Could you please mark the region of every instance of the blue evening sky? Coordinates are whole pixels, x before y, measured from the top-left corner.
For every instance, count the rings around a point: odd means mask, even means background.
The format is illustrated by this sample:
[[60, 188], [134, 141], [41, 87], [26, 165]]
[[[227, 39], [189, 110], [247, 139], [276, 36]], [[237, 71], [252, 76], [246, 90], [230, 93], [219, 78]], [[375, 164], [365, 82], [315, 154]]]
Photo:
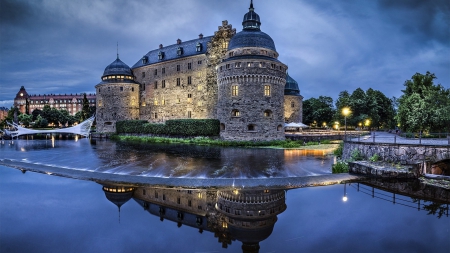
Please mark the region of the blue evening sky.
[[[95, 92], [94, 86], [98, 83], [105, 67], [115, 60], [117, 41], [121, 60], [131, 66], [149, 51], [157, 48], [159, 44], [167, 45], [174, 44], [178, 38], [184, 41], [194, 39], [201, 33], [211, 36], [224, 19], [239, 31], [243, 30], [241, 23], [244, 14], [248, 11], [249, 1], [235, 0], [222, 1], [214, 0], [167, 1], [159, 0], [146, 1], [140, 0], [95, 1], [87, 0], [72, 1], [58, 0], [0, 0], [0, 106], [10, 107], [21, 85], [25, 86], [29, 94]], [[389, 97], [400, 97], [404, 82], [416, 73], [433, 72], [438, 78], [435, 82], [450, 88], [450, 2], [446, 0], [375, 0], [371, 1], [343, 0], [330, 1], [320, 0], [311, 1], [303, 0], [254, 0], [255, 11], [260, 15], [262, 24], [261, 29], [273, 38], [281, 61], [288, 65], [290, 75], [296, 80], [305, 99], [322, 95], [336, 99], [340, 91], [347, 90], [351, 92], [359, 87], [365, 90], [371, 88], [379, 90]]]

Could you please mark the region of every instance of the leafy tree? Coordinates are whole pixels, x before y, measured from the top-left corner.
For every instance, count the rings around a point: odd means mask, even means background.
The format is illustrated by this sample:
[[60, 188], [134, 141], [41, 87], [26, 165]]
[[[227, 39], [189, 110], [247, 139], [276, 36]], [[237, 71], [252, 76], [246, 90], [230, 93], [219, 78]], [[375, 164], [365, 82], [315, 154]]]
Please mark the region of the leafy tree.
[[398, 112], [396, 118], [402, 130], [410, 132], [425, 131], [431, 131], [435, 132], [444, 131], [450, 131], [450, 89], [445, 89], [441, 84], [435, 85], [433, 81], [436, 77], [435, 75], [427, 71], [425, 75], [418, 73], [414, 74], [410, 80], [404, 82], [405, 90], [402, 90], [403, 94], [398, 100]]
[[315, 122], [320, 126], [325, 121], [328, 125], [332, 121], [335, 111], [333, 105], [333, 100], [331, 97], [323, 96], [319, 96], [319, 98], [311, 98], [303, 102], [303, 110], [304, 120], [303, 120], [305, 124], [312, 124]]
[[34, 109], [32, 113], [32, 118], [33, 116], [32, 120], [35, 121], [37, 120], [37, 116], [40, 115], [44, 114], [43, 113], [42, 110], [35, 108], [37, 109]]
[[86, 96], [86, 93], [84, 93], [83, 102], [81, 117], [81, 121], [83, 121], [89, 118], [90, 113], [89, 102]]
[[20, 123], [21, 123], [26, 127], [28, 127], [32, 121], [32, 115], [26, 114], [20, 114], [18, 117]]
[[48, 126], [48, 122], [47, 119], [44, 118], [40, 115], [38, 115], [36, 120], [35, 123], [35, 127], [38, 127], [43, 128]]
[[2, 120], [0, 121], [0, 125], [2, 129], [6, 127], [7, 127], [7, 122], [13, 122], [15, 109], [13, 108], [15, 107], [11, 107], [8, 111], [8, 113], [6, 117]]

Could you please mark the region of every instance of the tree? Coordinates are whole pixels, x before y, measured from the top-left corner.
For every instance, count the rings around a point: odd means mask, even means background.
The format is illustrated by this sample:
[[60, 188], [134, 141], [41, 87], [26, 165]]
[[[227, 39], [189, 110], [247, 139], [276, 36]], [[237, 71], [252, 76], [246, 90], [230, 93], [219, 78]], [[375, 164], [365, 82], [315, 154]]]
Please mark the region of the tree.
[[86, 93], [84, 93], [83, 102], [81, 117], [81, 121], [83, 121], [89, 118], [90, 113], [89, 102], [86, 96]]
[[43, 128], [48, 126], [48, 122], [47, 119], [44, 118], [40, 115], [38, 115], [34, 125], [36, 126], [34, 127]]
[[20, 114], [18, 117], [20, 123], [24, 125], [26, 127], [28, 127], [32, 121], [32, 115], [26, 114]]
[[25, 114], [29, 115], [27, 114], [30, 114], [29, 109], [29, 99], [27, 97], [26, 101], [25, 112]]
[[404, 84], [405, 88], [406, 89], [402, 90], [403, 94], [398, 100], [398, 112], [396, 118], [402, 130], [410, 132], [424, 131], [428, 132], [431, 131], [435, 132], [446, 131], [450, 131], [450, 89], [445, 89], [441, 84], [435, 85], [433, 80], [437, 79], [435, 75], [427, 71], [425, 75], [418, 73], [414, 74], [410, 80], [406, 80]]
[[303, 113], [304, 117], [303, 120], [305, 124], [312, 124], [316, 123], [317, 125], [321, 126], [324, 121], [328, 125], [332, 120], [335, 113], [333, 105], [333, 100], [331, 97], [323, 96], [319, 96], [319, 98], [311, 98], [303, 102]]
[[34, 109], [32, 113], [32, 118], [33, 116], [32, 120], [35, 121], [37, 120], [37, 116], [40, 115], [44, 114], [43, 113], [42, 110], [38, 109]]

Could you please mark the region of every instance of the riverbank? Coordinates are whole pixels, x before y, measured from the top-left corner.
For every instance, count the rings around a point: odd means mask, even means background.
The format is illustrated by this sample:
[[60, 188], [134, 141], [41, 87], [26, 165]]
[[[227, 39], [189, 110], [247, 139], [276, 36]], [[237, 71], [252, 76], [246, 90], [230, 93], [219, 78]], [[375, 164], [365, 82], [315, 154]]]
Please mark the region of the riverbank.
[[261, 141], [229, 141], [206, 137], [182, 138], [164, 137], [148, 136], [120, 135], [113, 135], [109, 139], [119, 141], [137, 142], [148, 143], [170, 143], [202, 145], [222, 146], [231, 147], [252, 147], [275, 148], [289, 149], [312, 150], [327, 150], [331, 152], [339, 146], [339, 141], [332, 141], [328, 140], [304, 142], [305, 141], [293, 141], [289, 139], [285, 140]]

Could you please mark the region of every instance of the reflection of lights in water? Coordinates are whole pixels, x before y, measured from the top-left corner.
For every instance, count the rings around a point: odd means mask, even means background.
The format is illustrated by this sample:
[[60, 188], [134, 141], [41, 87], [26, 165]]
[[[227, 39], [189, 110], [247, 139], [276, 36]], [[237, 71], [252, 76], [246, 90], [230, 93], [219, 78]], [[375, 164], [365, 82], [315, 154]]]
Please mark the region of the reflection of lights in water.
[[290, 150], [286, 149], [284, 151], [284, 155], [285, 157], [300, 156], [324, 156], [333, 152], [334, 149], [330, 148], [332, 149], [311, 150], [297, 149]]
[[78, 139], [78, 135], [75, 135], [75, 140], [77, 143]]
[[50, 172], [44, 172], [48, 175], [52, 175], [52, 173]]
[[52, 146], [54, 149], [55, 143], [55, 138], [52, 134], [51, 138], [52, 140]]
[[344, 184], [344, 195], [342, 199], [344, 203], [345, 202], [348, 200], [346, 190], [346, 184]]
[[26, 150], [22, 147], [20, 148], [21, 152], [25, 152]]

